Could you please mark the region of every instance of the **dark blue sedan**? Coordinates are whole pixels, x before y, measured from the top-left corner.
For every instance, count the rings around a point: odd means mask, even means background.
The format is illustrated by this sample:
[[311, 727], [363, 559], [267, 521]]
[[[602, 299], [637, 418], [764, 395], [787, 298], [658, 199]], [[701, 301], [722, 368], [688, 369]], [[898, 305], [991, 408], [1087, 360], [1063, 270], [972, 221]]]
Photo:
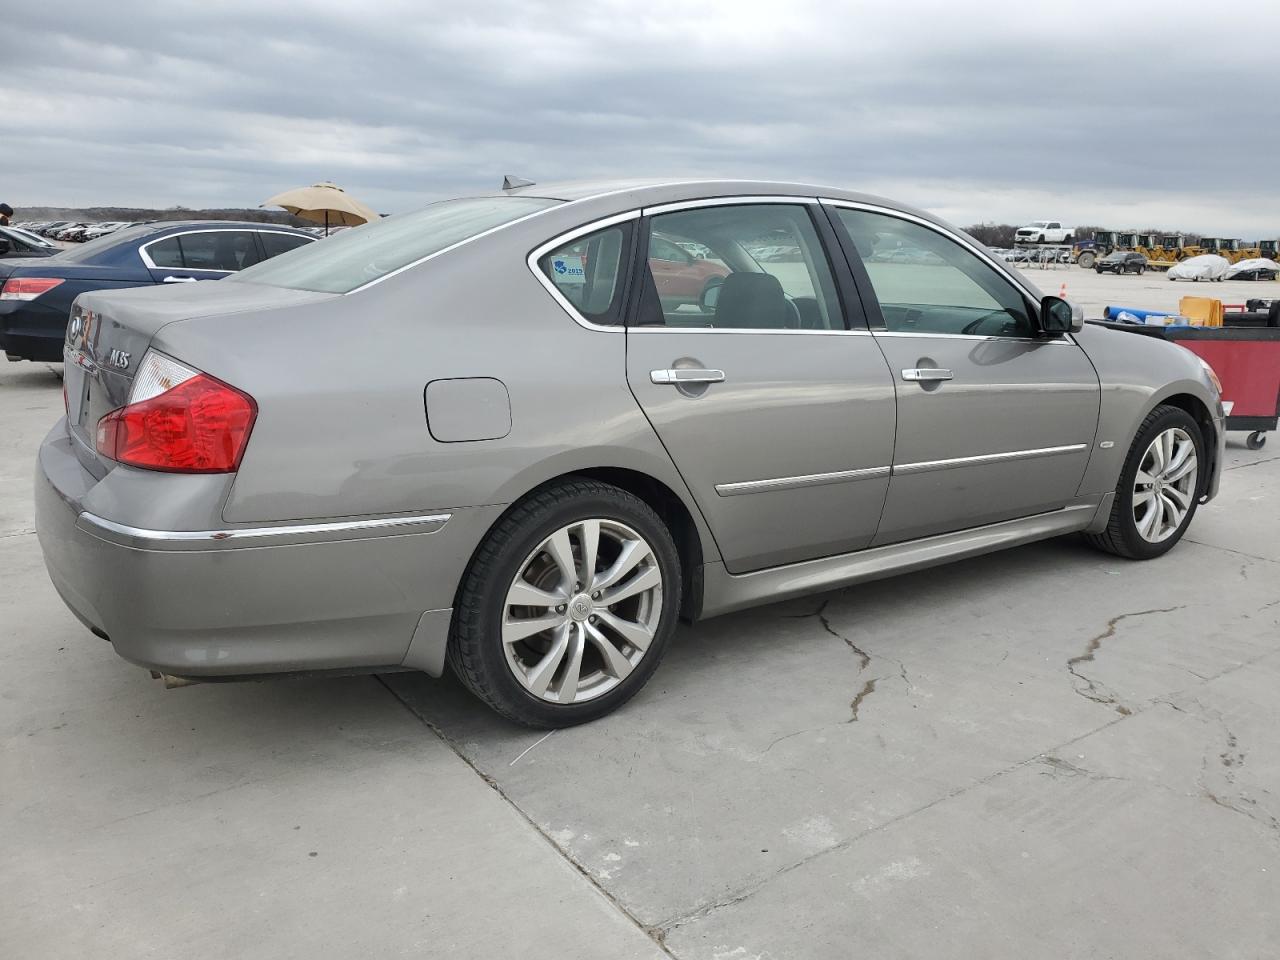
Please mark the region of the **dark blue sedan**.
[[0, 346], [9, 360], [60, 361], [71, 305], [76, 296], [87, 291], [219, 278], [317, 239], [301, 230], [261, 223], [212, 221], [170, 221], [135, 225], [47, 258], [0, 259]]

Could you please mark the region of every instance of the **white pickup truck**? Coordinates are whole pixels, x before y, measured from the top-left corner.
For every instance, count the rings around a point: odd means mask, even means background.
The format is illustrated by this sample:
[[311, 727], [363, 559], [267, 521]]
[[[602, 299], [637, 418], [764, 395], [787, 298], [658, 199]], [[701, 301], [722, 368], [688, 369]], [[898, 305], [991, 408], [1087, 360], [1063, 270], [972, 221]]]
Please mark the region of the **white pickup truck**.
[[1036, 221], [1028, 225], [1019, 227], [1015, 234], [1015, 243], [1071, 243], [1074, 239], [1072, 228], [1064, 226], [1060, 221]]

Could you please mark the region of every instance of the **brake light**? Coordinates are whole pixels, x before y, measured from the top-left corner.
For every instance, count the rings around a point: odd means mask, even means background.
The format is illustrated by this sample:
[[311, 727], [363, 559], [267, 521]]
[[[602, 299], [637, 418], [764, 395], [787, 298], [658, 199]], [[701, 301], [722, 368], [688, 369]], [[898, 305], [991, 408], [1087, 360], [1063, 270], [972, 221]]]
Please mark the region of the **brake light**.
[[100, 455], [134, 467], [170, 472], [203, 473], [233, 472], [238, 468], [257, 414], [256, 402], [250, 396], [225, 383], [152, 351], [144, 357], [126, 405], [103, 415], [97, 426], [96, 445]]
[[9, 277], [0, 289], [0, 300], [28, 301], [33, 300], [64, 282], [62, 278]]

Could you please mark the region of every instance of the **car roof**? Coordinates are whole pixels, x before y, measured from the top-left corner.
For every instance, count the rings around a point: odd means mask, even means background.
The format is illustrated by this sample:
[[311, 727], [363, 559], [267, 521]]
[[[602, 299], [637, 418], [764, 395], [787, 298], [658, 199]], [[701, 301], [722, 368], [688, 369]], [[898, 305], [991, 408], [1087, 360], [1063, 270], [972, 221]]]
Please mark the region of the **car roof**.
[[800, 182], [741, 179], [649, 178], [638, 179], [577, 180], [528, 185], [508, 190], [494, 191], [484, 196], [519, 196], [548, 198], [581, 205], [596, 213], [611, 209], [619, 212], [645, 206], [703, 198], [773, 196], [820, 197], [866, 203], [914, 215], [935, 223], [944, 223], [934, 215], [894, 200], [841, 187]]
[[154, 233], [159, 233], [174, 230], [207, 229], [261, 229], [285, 231], [300, 234], [305, 232], [298, 228], [276, 223], [244, 221], [212, 220], [188, 220], [178, 221], [158, 220], [142, 222], [147, 226], [152, 228]]

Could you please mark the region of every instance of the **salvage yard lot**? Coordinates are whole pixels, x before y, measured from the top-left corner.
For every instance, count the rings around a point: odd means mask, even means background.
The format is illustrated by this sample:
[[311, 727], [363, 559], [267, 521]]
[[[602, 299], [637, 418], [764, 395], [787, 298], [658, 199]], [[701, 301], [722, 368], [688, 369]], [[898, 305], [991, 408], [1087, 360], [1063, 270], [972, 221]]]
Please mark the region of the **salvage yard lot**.
[[[167, 692], [81, 627], [52, 591], [32, 528], [31, 477], [38, 442], [62, 410], [56, 366], [0, 364], [0, 846], [0, 955], [18, 957], [310, 958], [363, 956], [786, 958], [829, 957], [1249, 957], [1274, 955], [1280, 933], [1280, 438], [1253, 453], [1232, 433], [1220, 499], [1200, 511], [1184, 543], [1160, 560], [1134, 565], [1063, 539], [682, 628], [658, 674], [628, 706], [597, 723], [548, 735], [502, 722], [454, 682], [415, 674], [198, 686]], [[1096, 316], [1102, 304], [1175, 307], [1178, 295], [1269, 296], [1274, 284], [1173, 284], [1159, 275], [1121, 279], [1075, 269], [1027, 273], [1048, 293], [1061, 283]]]

